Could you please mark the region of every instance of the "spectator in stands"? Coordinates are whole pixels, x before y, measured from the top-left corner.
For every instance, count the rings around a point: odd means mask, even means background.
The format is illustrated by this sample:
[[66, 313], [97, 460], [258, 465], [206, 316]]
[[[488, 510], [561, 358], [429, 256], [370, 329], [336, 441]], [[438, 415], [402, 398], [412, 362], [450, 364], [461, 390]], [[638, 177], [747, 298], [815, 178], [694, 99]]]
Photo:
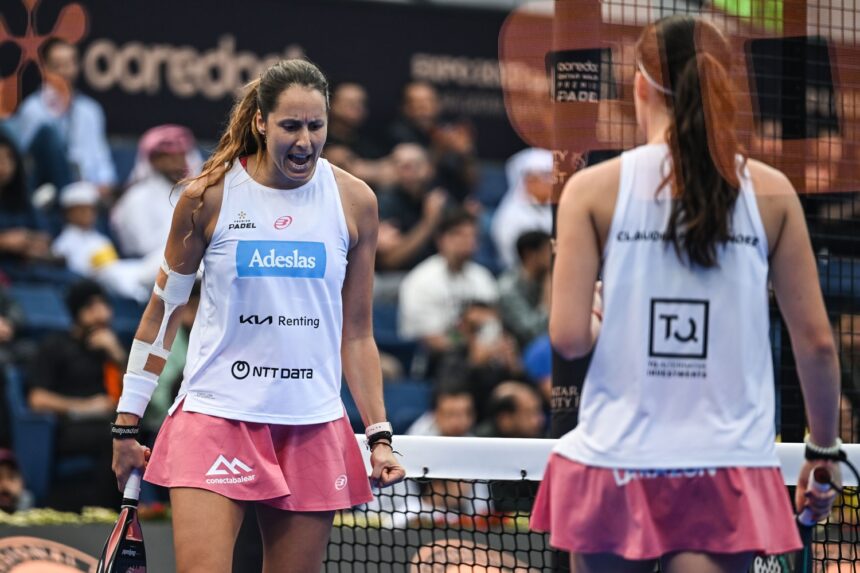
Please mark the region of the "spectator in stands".
[[853, 314], [849, 313], [840, 315], [837, 325], [837, 338], [840, 344], [840, 362], [843, 372], [843, 386], [852, 386], [860, 389], [860, 314]]
[[524, 348], [522, 359], [523, 367], [530, 381], [534, 383], [540, 391], [545, 401], [550, 404], [552, 397], [552, 348], [548, 332], [535, 338], [529, 345]]
[[421, 81], [415, 81], [405, 85], [403, 89], [401, 115], [391, 126], [389, 130], [389, 136], [392, 146], [402, 143], [417, 143], [428, 149], [433, 145], [433, 132], [437, 126], [441, 110], [438, 93], [432, 84]]
[[31, 261], [46, 260], [50, 258], [50, 236], [42, 230], [43, 226], [31, 202], [22, 158], [13, 142], [0, 132], [0, 258], [8, 260]]
[[447, 381], [458, 380], [469, 388], [474, 397], [479, 416], [485, 413], [485, 397], [499, 384], [505, 380], [522, 376], [523, 372], [519, 356], [519, 349], [513, 336], [503, 328], [498, 309], [494, 305], [478, 301], [471, 301], [464, 304], [456, 330], [453, 334], [449, 348], [438, 356], [433, 363], [433, 368], [430, 374], [436, 378], [438, 384], [443, 384]]
[[779, 119], [765, 117], [759, 120], [751, 138], [751, 153], [765, 160], [773, 161], [782, 155], [783, 150], [782, 123]]
[[151, 290], [146, 286], [154, 281], [159, 262], [149, 264], [143, 259], [120, 260], [111, 240], [94, 228], [98, 217], [99, 191], [95, 185], [87, 182], [76, 182], [63, 189], [60, 198], [60, 204], [63, 209], [66, 223], [62, 231], [52, 245], [52, 251], [56, 256], [64, 258], [69, 269], [84, 277], [93, 278], [114, 294], [142, 302], [148, 300]]
[[476, 133], [473, 124], [464, 117], [451, 117], [440, 120], [438, 128], [433, 132], [433, 144], [431, 148], [436, 166], [437, 180], [439, 184], [449, 190], [450, 194], [460, 202], [467, 202], [469, 196], [473, 191], [478, 179], [478, 171], [476, 145]]
[[110, 327], [113, 314], [105, 292], [97, 283], [86, 280], [72, 286], [66, 298], [67, 306], [73, 321], [70, 331], [54, 333], [43, 340], [31, 366], [28, 402], [33, 411], [57, 414], [58, 421], [55, 442], [55, 455], [91, 456], [94, 462], [86, 480], [73, 489], [67, 484], [55, 484], [48, 503], [59, 509], [73, 509], [88, 505], [111, 507], [118, 501], [115, 476], [111, 470], [112, 443], [104, 438], [104, 427], [114, 418], [122, 371], [126, 368], [127, 353]]
[[364, 180], [374, 189], [380, 189], [392, 185], [394, 181], [394, 169], [389, 157], [385, 156], [385, 150], [361, 129], [367, 117], [367, 93], [362, 85], [352, 82], [345, 82], [338, 85], [332, 92], [326, 145], [323, 154], [331, 163], [346, 170]]
[[808, 138], [806, 144], [805, 181], [805, 192], [810, 193], [825, 193], [833, 190], [839, 176], [839, 166], [842, 159], [844, 143], [841, 136], [836, 128], [820, 128], [815, 137]]
[[462, 385], [450, 383], [441, 383], [435, 387], [432, 398], [432, 409], [415, 420], [406, 432], [407, 435], [458, 437], [471, 435], [476, 418], [474, 399], [468, 388]]
[[8, 449], [0, 449], [0, 511], [10, 514], [31, 508], [33, 504], [32, 494], [26, 490], [24, 482], [17, 459], [13, 452]]
[[342, 82], [332, 90], [328, 126], [327, 145], [341, 145], [347, 148], [357, 157], [361, 159], [378, 159], [385, 155], [384, 150], [361, 130], [367, 118], [367, 92], [363, 86], [354, 82]]
[[192, 132], [185, 127], [167, 124], [155, 127], [145, 132], [139, 141], [136, 162], [129, 179], [130, 185], [113, 208], [111, 214], [111, 227], [123, 255], [127, 257], [146, 257], [155, 254], [160, 264], [173, 214], [173, 210], [179, 194], [174, 192], [177, 183], [186, 176], [198, 173], [203, 161]]
[[0, 284], [0, 367], [9, 363], [22, 361], [26, 354], [26, 347], [31, 341], [17, 340], [17, 334], [24, 322], [24, 315], [23, 311], [16, 301], [11, 297], [6, 287]]
[[391, 155], [396, 175], [396, 185], [379, 196], [380, 227], [377, 251], [377, 266], [381, 271], [408, 271], [434, 253], [433, 238], [441, 220], [448, 200], [448, 193], [443, 188], [433, 187], [433, 167], [427, 151], [418, 144], [404, 143], [395, 147]]
[[408, 339], [419, 339], [432, 353], [441, 353], [453, 346], [448, 333], [456, 326], [462, 307], [468, 301], [496, 302], [498, 293], [495, 279], [489, 271], [471, 260], [475, 252], [477, 244], [477, 230], [475, 218], [467, 212], [458, 210], [446, 214], [438, 226], [436, 242], [438, 253], [425, 260], [408, 273], [400, 286], [399, 299], [399, 330], [402, 337]]
[[29, 149], [42, 128], [49, 127], [59, 136], [74, 178], [90, 182], [98, 186], [103, 197], [107, 198], [116, 182], [116, 174], [106, 137], [104, 111], [95, 100], [74, 90], [79, 73], [79, 62], [77, 48], [64, 40], [55, 37], [46, 41], [41, 48], [46, 75], [45, 81], [41, 89], [24, 100], [18, 110], [14, 122], [22, 149]]
[[[544, 438], [546, 429], [545, 424], [546, 420], [542, 401], [535, 388], [531, 385], [516, 381], [506, 381], [496, 387], [489, 396], [487, 407], [487, 415], [477, 428], [476, 435], [483, 437], [522, 438]], [[509, 512], [529, 512], [540, 482], [523, 480], [518, 482], [501, 482], [491, 489], [493, 511], [502, 513]]]
[[487, 410], [487, 417], [479, 426], [475, 434], [485, 437], [525, 438], [542, 438], [545, 434], [545, 425], [546, 419], [541, 398], [533, 386], [517, 381], [506, 381], [496, 387], [490, 395]]
[[438, 93], [432, 85], [426, 82], [417, 81], [408, 83], [404, 88], [401, 115], [389, 129], [389, 136], [392, 147], [402, 143], [416, 143], [431, 150], [439, 184], [445, 187], [459, 201], [463, 201], [470, 193], [476, 180], [476, 158], [474, 129], [466, 120], [452, 118], [442, 119]]
[[550, 236], [542, 231], [528, 231], [517, 238], [516, 249], [520, 263], [518, 267], [510, 270], [499, 279], [499, 306], [503, 323], [513, 334], [523, 349], [538, 336], [548, 332], [548, 315], [549, 273], [551, 262], [551, 245]]
[[860, 315], [854, 314], [842, 314], [837, 324], [837, 338], [840, 344], [840, 365], [842, 369], [842, 393], [840, 397], [840, 438], [847, 443], [856, 443], [860, 438]]
[[6, 397], [6, 386], [7, 382], [5, 367], [13, 363], [20, 363], [33, 356], [34, 342], [28, 338], [22, 338], [16, 336], [24, 321], [23, 311], [19, 306], [9, 295], [5, 287], [0, 284], [0, 448], [11, 446], [10, 412]]
[[551, 152], [543, 149], [530, 148], [519, 152], [510, 158], [506, 164], [506, 173], [509, 187], [493, 217], [491, 232], [497, 252], [503, 263], [504, 267], [509, 269], [516, 266], [517, 261], [516, 240], [526, 231], [542, 231], [548, 234], [552, 231], [552, 212], [551, 208], [553, 157]]

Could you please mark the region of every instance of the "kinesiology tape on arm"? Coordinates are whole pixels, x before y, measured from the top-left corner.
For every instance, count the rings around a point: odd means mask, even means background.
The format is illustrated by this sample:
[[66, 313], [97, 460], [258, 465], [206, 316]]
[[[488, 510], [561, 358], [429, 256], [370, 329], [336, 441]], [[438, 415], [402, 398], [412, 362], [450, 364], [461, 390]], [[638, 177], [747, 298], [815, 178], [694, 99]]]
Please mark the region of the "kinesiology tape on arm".
[[155, 294], [164, 304], [164, 314], [155, 340], [151, 343], [135, 339], [130, 350], [127, 371], [123, 380], [123, 391], [117, 407], [118, 412], [132, 413], [141, 418], [156, 387], [159, 374], [170, 353], [163, 345], [169, 320], [176, 309], [188, 302], [196, 277], [196, 273], [185, 275], [172, 271], [164, 260], [161, 267], [167, 276], [164, 288], [155, 285], [153, 290]]

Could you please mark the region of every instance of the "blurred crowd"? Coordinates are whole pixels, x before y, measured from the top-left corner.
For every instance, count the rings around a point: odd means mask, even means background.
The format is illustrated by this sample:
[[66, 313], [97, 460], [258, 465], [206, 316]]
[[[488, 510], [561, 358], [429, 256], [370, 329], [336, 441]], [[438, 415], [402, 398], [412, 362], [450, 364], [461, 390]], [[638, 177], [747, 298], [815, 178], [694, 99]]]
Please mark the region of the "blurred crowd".
[[[376, 268], [374, 326], [382, 353], [385, 385], [418, 384], [426, 389], [428, 408], [399, 423], [399, 432], [417, 435], [546, 438], [551, 390], [551, 351], [547, 331], [551, 253], [553, 158], [551, 151], [529, 148], [510, 156], [488, 199], [477, 192], [489, 162], [481, 160], [474, 125], [466, 118], [443, 115], [438, 92], [431, 84], [416, 81], [403, 87], [401, 105], [383, 138], [367, 134], [368, 88], [352, 81], [333, 85], [325, 158], [365, 180], [378, 196], [380, 222]], [[127, 323], [135, 326], [157, 273], [179, 188], [176, 183], [198, 171], [205, 155], [191, 130], [178, 125], [155, 125], [139, 138], [134, 164], [127, 175], [118, 172], [111, 153], [104, 111], [98, 102], [76, 89], [79, 63], [76, 48], [55, 38], [42, 47], [48, 82], [24, 99], [14, 115], [0, 122], [0, 358], [6, 366], [0, 403], [0, 448], [11, 448], [14, 425], [27, 412], [52, 417], [52, 458], [48, 489], [34, 501], [63, 510], [117, 502], [110, 465], [111, 446], [107, 425], [115, 409], [133, 329], [118, 330], [116, 313], [121, 308]], [[143, 424], [151, 443], [179, 387], [200, 286], [181, 316], [182, 325]], [[43, 287], [59, 293], [69, 320], [65, 328], [33, 328], [20, 296]], [[0, 449], [0, 510], [11, 511], [34, 502], [20, 483], [19, 461], [10, 449]], [[847, 313], [836, 320], [848, 389], [858, 386], [858, 316]], [[860, 212], [841, 198], [814, 206], [835, 220], [856, 222]], [[843, 440], [857, 442], [856, 415], [843, 428]], [[854, 397], [849, 391], [843, 405], [850, 415]]]

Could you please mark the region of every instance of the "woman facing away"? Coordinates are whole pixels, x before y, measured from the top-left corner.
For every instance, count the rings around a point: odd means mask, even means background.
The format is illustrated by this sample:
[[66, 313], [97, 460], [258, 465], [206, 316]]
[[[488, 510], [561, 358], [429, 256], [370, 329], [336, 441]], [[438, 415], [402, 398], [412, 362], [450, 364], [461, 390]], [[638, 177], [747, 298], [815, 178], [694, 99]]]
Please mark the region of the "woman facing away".
[[[114, 471], [122, 489], [132, 469], [146, 467], [145, 480], [170, 488], [178, 572], [230, 572], [234, 543], [248, 502], [255, 502], [264, 545], [264, 571], [319, 571], [336, 510], [367, 502], [372, 496], [360, 451], [340, 401], [341, 373], [345, 376], [367, 428], [374, 484], [389, 485], [402, 479], [405, 473], [392, 455], [391, 426], [385, 420], [379, 359], [371, 328], [372, 283], [378, 222], [375, 197], [366, 184], [320, 158], [327, 132], [328, 82], [316, 66], [302, 60], [284, 60], [269, 67], [234, 106], [227, 129], [201, 174], [189, 182], [176, 205], [162, 268], [133, 343], [114, 427]], [[200, 304], [191, 335], [183, 384], [151, 452], [136, 442], [137, 427], [168, 356], [181, 314], [175, 311], [186, 303], [201, 261], [205, 267]]]
[[579, 425], [558, 441], [535, 503], [531, 526], [551, 533], [551, 544], [570, 551], [573, 571], [649, 572], [659, 558], [665, 572], [745, 572], [756, 553], [783, 553], [801, 547], [775, 450], [773, 373], [769, 338], [768, 279], [790, 333], [810, 424], [805, 463], [797, 482], [797, 508], [809, 505], [818, 519], [828, 515], [835, 493], [805, 494], [812, 464], [828, 465], [837, 484], [839, 367], [803, 213], [791, 182], [779, 171], [742, 156], [735, 132], [735, 97], [729, 74], [732, 55], [727, 40], [713, 24], [685, 16], [673, 16], [646, 27], [638, 42], [634, 94], [637, 121], [648, 142], [614, 159], [575, 174], [566, 185], [559, 207], [557, 257], [553, 279], [550, 333], [555, 348], [568, 359], [594, 352], [583, 390]]

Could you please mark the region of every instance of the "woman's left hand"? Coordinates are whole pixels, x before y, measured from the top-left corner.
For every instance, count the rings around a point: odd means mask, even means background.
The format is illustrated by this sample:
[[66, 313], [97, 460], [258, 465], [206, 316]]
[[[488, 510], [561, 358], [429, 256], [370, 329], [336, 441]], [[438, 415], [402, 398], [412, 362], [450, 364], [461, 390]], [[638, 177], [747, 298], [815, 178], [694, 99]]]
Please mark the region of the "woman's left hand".
[[370, 477], [371, 483], [374, 487], [384, 487], [392, 485], [402, 481], [405, 477], [405, 470], [397, 461], [394, 455], [392, 446], [384, 442], [379, 442], [372, 447], [371, 458], [372, 473]]

